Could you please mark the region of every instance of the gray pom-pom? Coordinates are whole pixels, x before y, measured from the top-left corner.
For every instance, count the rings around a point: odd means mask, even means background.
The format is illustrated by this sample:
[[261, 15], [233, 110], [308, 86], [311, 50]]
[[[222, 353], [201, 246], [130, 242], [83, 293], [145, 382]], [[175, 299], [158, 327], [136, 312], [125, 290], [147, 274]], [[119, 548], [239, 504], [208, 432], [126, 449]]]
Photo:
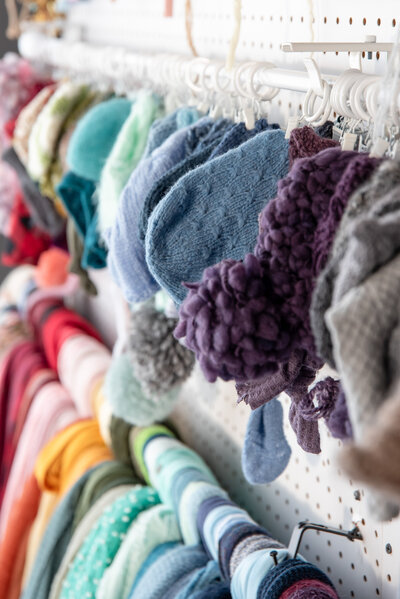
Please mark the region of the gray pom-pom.
[[190, 374], [194, 364], [194, 354], [182, 345], [173, 335], [176, 324], [176, 320], [155, 309], [153, 305], [149, 303], [142, 306], [131, 315], [129, 344], [129, 355], [132, 363], [135, 376], [140, 382], [143, 389], [149, 393], [165, 393], [175, 386], [183, 383]]

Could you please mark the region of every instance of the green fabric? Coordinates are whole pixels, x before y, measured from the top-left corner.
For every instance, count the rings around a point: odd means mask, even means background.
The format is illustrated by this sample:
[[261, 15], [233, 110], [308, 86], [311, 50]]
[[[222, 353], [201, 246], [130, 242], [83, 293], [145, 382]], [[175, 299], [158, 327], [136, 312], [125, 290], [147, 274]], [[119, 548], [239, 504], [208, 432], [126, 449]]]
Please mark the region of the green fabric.
[[111, 448], [117, 460], [128, 465], [132, 465], [129, 446], [129, 435], [132, 425], [121, 418], [112, 415], [109, 431], [111, 440]]
[[83, 489], [75, 510], [75, 515], [73, 523], [73, 529], [75, 529], [94, 503], [105, 493], [109, 490], [115, 487], [128, 484], [135, 484], [139, 482], [132, 468], [117, 461], [111, 461], [103, 464], [89, 477]]
[[89, 88], [83, 88], [81, 96], [67, 117], [60, 130], [59, 137], [53, 158], [48, 170], [44, 175], [40, 181], [40, 187], [42, 194], [55, 200], [57, 196], [55, 189], [62, 179], [63, 174], [63, 170], [58, 150], [58, 146], [62, 136], [67, 133], [70, 127], [74, 127], [79, 119], [95, 104], [104, 99], [104, 95], [94, 91]]
[[65, 125], [70, 115], [74, 110], [87, 96], [89, 92], [88, 86], [84, 85], [80, 85], [70, 82], [66, 82], [61, 84], [50, 98], [39, 115], [34, 124], [29, 138], [28, 149], [28, 171], [33, 180], [40, 182], [44, 181], [50, 169], [56, 154], [59, 141]]
[[98, 587], [96, 599], [127, 599], [133, 584], [142, 565], [154, 549], [161, 544], [178, 541], [182, 541], [177, 520], [172, 510], [163, 505], [158, 505], [139, 515], [130, 528], [115, 559], [104, 575]]
[[113, 225], [117, 210], [120, 195], [134, 169], [135, 169], [145, 149], [150, 128], [154, 120], [163, 114], [161, 99], [150, 92], [140, 92], [132, 108], [130, 114], [123, 125], [107, 160], [101, 175], [98, 207], [99, 215], [99, 228], [101, 233]]
[[140, 513], [157, 505], [160, 500], [155, 490], [148, 487], [136, 487], [107, 507], [85, 540], [69, 569], [68, 573], [63, 583], [60, 599], [95, 598], [98, 586], [107, 568], [109, 568], [121, 546], [132, 523]]
[[199, 456], [189, 448], [182, 446], [183, 447], [167, 449], [160, 455], [151, 469], [151, 481], [153, 485], [158, 491], [163, 502], [167, 505], [172, 506], [171, 487], [174, 483], [176, 474], [182, 470], [188, 468], [194, 468], [200, 471], [209, 479], [208, 482], [217, 486], [220, 486], [213, 473]]
[[175, 436], [168, 428], [162, 425], [154, 425], [144, 428], [135, 427], [131, 432], [130, 439], [131, 455], [135, 462], [138, 468], [138, 470], [148, 484], [150, 484], [149, 474], [143, 458], [143, 450], [145, 445], [150, 438], [156, 435], [162, 435], [174, 438]]

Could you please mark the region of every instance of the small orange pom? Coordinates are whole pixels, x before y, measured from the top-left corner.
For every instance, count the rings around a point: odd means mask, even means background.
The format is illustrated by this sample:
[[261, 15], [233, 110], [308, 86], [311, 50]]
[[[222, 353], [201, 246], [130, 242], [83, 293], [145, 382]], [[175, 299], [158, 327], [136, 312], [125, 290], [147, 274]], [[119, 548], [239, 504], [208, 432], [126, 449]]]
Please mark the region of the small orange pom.
[[41, 254], [38, 261], [35, 274], [35, 279], [38, 287], [43, 288], [56, 287], [65, 283], [68, 276], [68, 268], [70, 257], [67, 252], [57, 247], [53, 247]]

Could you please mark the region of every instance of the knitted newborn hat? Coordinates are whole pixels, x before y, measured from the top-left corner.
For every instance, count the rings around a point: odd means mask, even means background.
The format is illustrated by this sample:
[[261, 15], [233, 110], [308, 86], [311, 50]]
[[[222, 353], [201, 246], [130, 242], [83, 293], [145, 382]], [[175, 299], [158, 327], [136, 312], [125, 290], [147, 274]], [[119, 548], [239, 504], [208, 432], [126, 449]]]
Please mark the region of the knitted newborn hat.
[[274, 398], [251, 413], [248, 421], [242, 456], [242, 468], [246, 480], [252, 484], [264, 484], [272, 482], [284, 471], [290, 459], [291, 451], [290, 447], [286, 440], [283, 428], [283, 409], [278, 399]]
[[149, 92], [141, 92], [132, 106], [130, 113], [120, 130], [102, 171], [100, 183], [98, 205], [100, 234], [113, 225], [116, 215], [120, 195], [132, 172], [139, 162], [145, 148], [150, 127], [155, 118], [160, 115], [162, 111], [160, 98]]
[[248, 254], [241, 263], [229, 258], [205, 270], [201, 282], [190, 285], [189, 295], [180, 309], [180, 322], [175, 333], [179, 337], [186, 336], [185, 344], [194, 351], [208, 380], [213, 381], [219, 376], [226, 380], [234, 378], [239, 381], [252, 380], [276, 372], [280, 364], [289, 359], [296, 348], [304, 349], [315, 359], [314, 343], [308, 315], [315, 276], [324, 265], [338, 224], [350, 194], [370, 175], [377, 163], [376, 159], [353, 152], [346, 152], [333, 148], [319, 153], [315, 157], [296, 160], [288, 176], [279, 183], [278, 194], [263, 210], [260, 221], [260, 232], [254, 254]]
[[364, 218], [379, 199], [388, 193], [395, 187], [400, 185], [400, 169], [397, 162], [386, 160], [376, 170], [371, 179], [354, 192], [349, 201], [344, 213], [325, 267], [317, 277], [311, 303], [310, 318], [318, 354], [332, 366], [334, 365], [330, 335], [324, 320], [325, 313], [331, 305], [335, 283], [354, 228], [358, 222]]
[[107, 230], [104, 235], [109, 249], [108, 263], [112, 276], [128, 301], [132, 303], [148, 299], [160, 288], [151, 275], [146, 264], [144, 248], [139, 236], [138, 226], [143, 205], [153, 184], [155, 184], [177, 164], [181, 164], [189, 156], [193, 155], [200, 144], [205, 145], [207, 152], [211, 152], [210, 146], [216, 134], [221, 135], [227, 126], [227, 122], [220, 120], [215, 123], [210, 119], [204, 118], [194, 125], [177, 131], [172, 135], [146, 159], [141, 162], [132, 174], [130, 179], [122, 194], [117, 213], [117, 217], [111, 230]]
[[67, 162], [71, 171], [65, 174], [57, 190], [68, 213], [73, 219], [79, 234], [84, 244], [84, 250], [81, 263], [82, 267], [102, 268], [106, 266], [106, 250], [99, 238], [97, 223], [97, 200], [95, 196], [96, 183], [100, 180], [101, 173], [107, 158], [112, 149], [119, 132], [131, 109], [131, 102], [121, 98], [115, 98], [101, 103], [91, 108], [78, 123], [71, 137], [67, 153]]
[[143, 158], [146, 158], [151, 155], [154, 150], [162, 145], [166, 139], [172, 135], [176, 131], [194, 123], [200, 118], [200, 114], [196, 108], [184, 106], [171, 113], [166, 116], [155, 120], [151, 126], [147, 140], [145, 149], [143, 153]]
[[12, 140], [12, 144], [22, 164], [27, 167], [28, 163], [29, 139], [30, 134], [36, 120], [41, 112], [56, 89], [56, 85], [50, 85], [45, 87], [22, 109], [17, 118]]
[[75, 108], [88, 93], [89, 88], [85, 85], [81, 85], [70, 82], [63, 82], [50, 97], [45, 104], [33, 125], [28, 144], [28, 172], [34, 180], [40, 182], [45, 179], [57, 150], [58, 143], [65, 124], [68, 118]]
[[110, 368], [107, 373], [105, 383], [104, 392], [112, 408], [113, 413], [117, 416], [124, 419], [129, 423], [141, 426], [146, 426], [155, 422], [161, 421], [167, 417], [172, 410], [178, 397], [178, 390], [174, 389], [161, 393], [154, 393], [150, 394], [145, 391], [138, 380], [135, 378], [132, 365], [128, 355], [123, 354], [113, 358]]
[[291, 167], [295, 160], [299, 158], [310, 157], [325, 149], [336, 147], [340, 145], [337, 141], [317, 135], [311, 127], [305, 126], [306, 127], [297, 128], [292, 131], [290, 135], [289, 155], [290, 165]]
[[142, 305], [132, 313], [130, 319], [130, 334], [128, 346], [128, 351], [134, 374], [146, 394], [162, 394], [166, 393], [176, 386], [183, 383], [191, 373], [194, 363], [194, 354], [173, 337], [173, 333], [176, 323], [175, 319], [167, 317], [164, 313], [160, 312], [150, 302]]
[[257, 216], [261, 209], [276, 192], [278, 182], [288, 171], [288, 144], [281, 130], [263, 132], [231, 151], [210, 161], [183, 177], [164, 198], [151, 215], [146, 236], [146, 259], [153, 276], [176, 302], [180, 303], [188, 293], [181, 282], [198, 280], [205, 268], [224, 258], [241, 259], [254, 245], [258, 231]]
[[71, 138], [67, 154], [67, 162], [71, 170], [78, 176], [94, 182], [100, 181], [101, 172], [117, 138], [118, 134], [131, 110], [132, 103], [124, 98], [113, 98], [95, 106], [80, 120]]

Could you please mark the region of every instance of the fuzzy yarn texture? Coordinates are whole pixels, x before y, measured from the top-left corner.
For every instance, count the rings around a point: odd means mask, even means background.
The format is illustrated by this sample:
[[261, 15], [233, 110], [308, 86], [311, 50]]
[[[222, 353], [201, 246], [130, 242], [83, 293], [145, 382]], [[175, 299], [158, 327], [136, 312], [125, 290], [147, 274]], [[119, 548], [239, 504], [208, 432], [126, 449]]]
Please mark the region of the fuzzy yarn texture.
[[290, 460], [291, 450], [286, 440], [283, 428], [283, 409], [278, 399], [274, 398], [264, 405], [252, 412], [248, 421], [242, 456], [242, 467], [245, 478], [251, 484], [265, 484], [273, 481], [284, 471]]
[[102, 232], [108, 247], [108, 264], [112, 277], [120, 288], [127, 301], [134, 303], [148, 299], [160, 288], [149, 272], [146, 261], [144, 248], [139, 236], [138, 226], [141, 212], [146, 196], [152, 185], [177, 164], [181, 162], [196, 143], [209, 133], [213, 122], [209, 119], [201, 119], [197, 124], [179, 130], [166, 139], [162, 145], [154, 150], [150, 156], [142, 160], [131, 176], [121, 195], [115, 221], [112, 227]]
[[101, 174], [98, 203], [99, 225], [100, 234], [113, 225], [116, 215], [120, 195], [132, 172], [137, 165], [145, 149], [147, 139], [152, 122], [162, 113], [161, 99], [150, 92], [140, 92], [132, 106], [130, 113], [121, 128], [106, 162]]
[[94, 182], [99, 182], [102, 170], [117, 138], [119, 132], [130, 113], [132, 102], [122, 98], [113, 98], [97, 105], [90, 109], [78, 123], [69, 143], [67, 155], [67, 162], [69, 167], [76, 175]]
[[292, 131], [290, 135], [289, 154], [290, 165], [292, 166], [295, 160], [301, 158], [314, 156], [316, 154], [321, 151], [332, 147], [336, 147], [340, 145], [338, 142], [331, 139], [322, 137], [316, 133], [314, 131], [311, 127], [306, 126], [301, 128], [297, 128]]
[[345, 210], [340, 224], [329, 256], [326, 265], [317, 278], [314, 289], [310, 311], [310, 318], [318, 354], [328, 362], [331, 366], [335, 367], [330, 336], [324, 318], [325, 314], [332, 303], [335, 284], [345, 254], [357, 223], [367, 216], [373, 206], [400, 184], [400, 169], [396, 161], [387, 160], [382, 162], [368, 181], [357, 189], [352, 195]]
[[218, 376], [225, 380], [234, 379], [238, 381], [254, 380], [276, 372], [280, 364], [289, 360], [294, 350], [303, 348], [313, 360], [317, 358], [309, 318], [309, 310], [315, 278], [324, 265], [349, 196], [372, 172], [378, 162], [368, 156], [333, 148], [321, 152], [314, 157], [297, 160], [286, 178], [279, 182], [277, 197], [266, 205], [260, 216], [260, 231], [254, 254], [247, 254], [242, 262], [227, 259], [205, 270], [201, 281], [190, 285], [189, 293], [180, 310], [180, 321], [175, 333], [179, 337], [185, 337], [185, 344], [193, 350], [208, 380], [215, 381]]
[[166, 393], [176, 386], [183, 383], [190, 375], [194, 364], [194, 354], [180, 343], [173, 335], [177, 321], [156, 310], [152, 304], [144, 304], [131, 313], [129, 324], [130, 332], [128, 350], [135, 378], [139, 381], [144, 393], [161, 395]]
[[150, 394], [146, 393], [140, 383], [134, 375], [131, 361], [127, 353], [113, 358], [105, 379], [104, 392], [112, 408], [113, 414], [123, 419], [132, 424], [140, 426], [147, 426], [155, 422], [164, 420], [171, 412], [178, 397], [176, 388], [162, 394]]
[[240, 259], [255, 245], [258, 229], [257, 218], [260, 211], [276, 193], [278, 181], [288, 172], [288, 143], [281, 130], [264, 131], [238, 147], [210, 161], [181, 178], [155, 209], [151, 215], [146, 236], [146, 257], [149, 268], [155, 278], [178, 305], [187, 295], [187, 290], [181, 282], [199, 280], [205, 268], [225, 258]]

